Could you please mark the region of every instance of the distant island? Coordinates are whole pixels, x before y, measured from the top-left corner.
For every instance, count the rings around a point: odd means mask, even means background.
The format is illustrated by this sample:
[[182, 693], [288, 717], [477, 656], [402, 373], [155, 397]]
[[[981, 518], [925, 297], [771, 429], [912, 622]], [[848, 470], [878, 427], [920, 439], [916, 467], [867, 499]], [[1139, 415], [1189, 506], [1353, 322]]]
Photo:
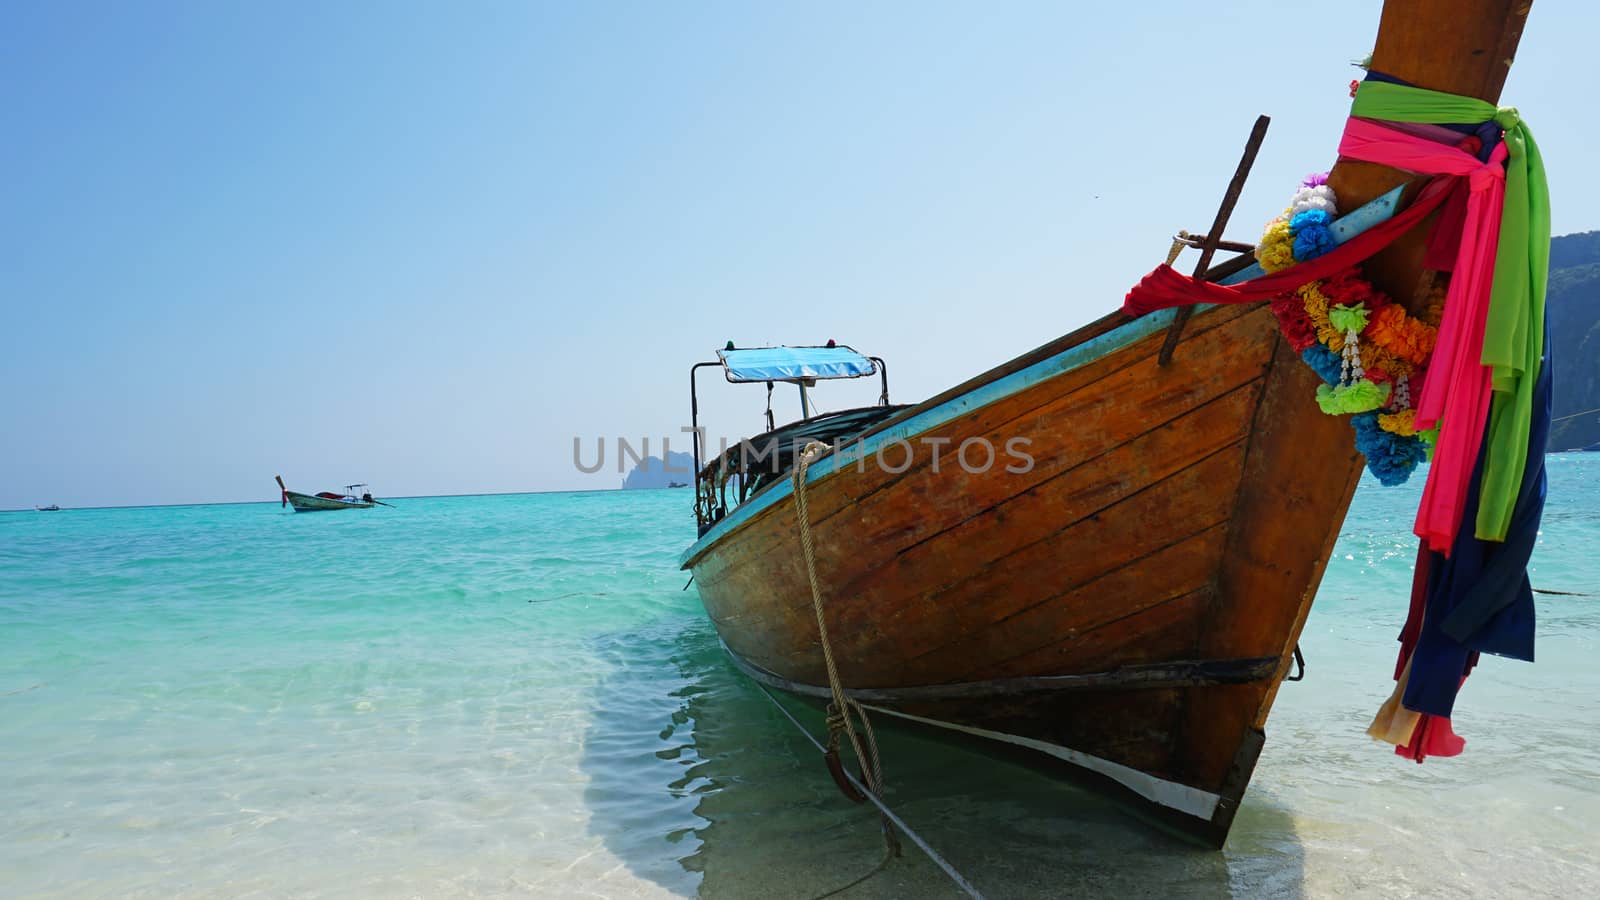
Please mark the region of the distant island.
[[671, 487], [687, 487], [693, 480], [693, 454], [668, 451], [666, 463], [656, 456], [647, 456], [627, 474], [621, 485], [622, 489], [663, 489]]
[[1547, 292], [1547, 314], [1553, 362], [1553, 408], [1549, 450], [1553, 452], [1600, 447], [1600, 230], [1555, 237], [1551, 243], [1550, 268]]

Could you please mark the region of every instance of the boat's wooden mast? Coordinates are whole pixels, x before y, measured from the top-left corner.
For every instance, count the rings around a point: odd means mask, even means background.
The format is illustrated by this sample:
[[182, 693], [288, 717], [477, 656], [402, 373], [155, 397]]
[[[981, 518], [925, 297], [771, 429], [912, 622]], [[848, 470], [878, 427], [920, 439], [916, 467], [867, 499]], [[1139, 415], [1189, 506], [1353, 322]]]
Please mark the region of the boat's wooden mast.
[[[1417, 86], [1497, 102], [1514, 57], [1533, 0], [1390, 0], [1385, 4], [1371, 60], [1372, 70], [1399, 78]], [[1364, 274], [1376, 285], [1410, 306], [1421, 275], [1427, 230], [1426, 223], [1363, 265]], [[1416, 176], [1372, 163], [1340, 159], [1329, 179], [1343, 210], [1353, 209]]]

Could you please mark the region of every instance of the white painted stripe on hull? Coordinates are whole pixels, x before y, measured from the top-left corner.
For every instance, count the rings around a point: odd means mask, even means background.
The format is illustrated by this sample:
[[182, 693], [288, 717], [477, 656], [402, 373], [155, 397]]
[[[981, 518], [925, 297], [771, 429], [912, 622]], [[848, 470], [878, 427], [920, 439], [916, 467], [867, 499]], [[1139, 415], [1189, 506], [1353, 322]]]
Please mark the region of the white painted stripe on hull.
[[1220, 796], [1197, 788], [1163, 779], [1124, 765], [1068, 748], [1035, 739], [927, 718], [864, 703], [869, 709], [930, 725], [958, 731], [1039, 751], [1086, 769], [1109, 777], [1152, 802], [1207, 821], [1211, 820], [1220, 801]]

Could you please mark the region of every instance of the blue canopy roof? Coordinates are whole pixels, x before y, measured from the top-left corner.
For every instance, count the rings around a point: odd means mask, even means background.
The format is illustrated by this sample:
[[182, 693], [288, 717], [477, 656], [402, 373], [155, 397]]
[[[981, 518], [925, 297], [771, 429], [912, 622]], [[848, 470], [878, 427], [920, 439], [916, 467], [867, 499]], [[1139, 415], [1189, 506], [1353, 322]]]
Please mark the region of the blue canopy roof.
[[840, 345], [831, 347], [783, 347], [719, 350], [718, 354], [730, 382], [788, 381], [803, 379], [855, 378], [877, 373], [875, 362], [846, 346]]

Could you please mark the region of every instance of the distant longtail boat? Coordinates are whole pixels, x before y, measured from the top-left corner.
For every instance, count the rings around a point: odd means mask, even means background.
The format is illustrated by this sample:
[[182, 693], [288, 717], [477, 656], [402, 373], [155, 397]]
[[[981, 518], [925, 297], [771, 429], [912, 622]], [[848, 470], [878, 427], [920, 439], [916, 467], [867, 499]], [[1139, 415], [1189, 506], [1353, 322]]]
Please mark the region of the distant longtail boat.
[[281, 506], [292, 506], [295, 512], [327, 511], [345, 509], [369, 509], [377, 505], [391, 505], [374, 499], [366, 484], [353, 484], [345, 486], [343, 492], [324, 491], [314, 495], [310, 495], [288, 490], [280, 476], [275, 476], [281, 492]]

